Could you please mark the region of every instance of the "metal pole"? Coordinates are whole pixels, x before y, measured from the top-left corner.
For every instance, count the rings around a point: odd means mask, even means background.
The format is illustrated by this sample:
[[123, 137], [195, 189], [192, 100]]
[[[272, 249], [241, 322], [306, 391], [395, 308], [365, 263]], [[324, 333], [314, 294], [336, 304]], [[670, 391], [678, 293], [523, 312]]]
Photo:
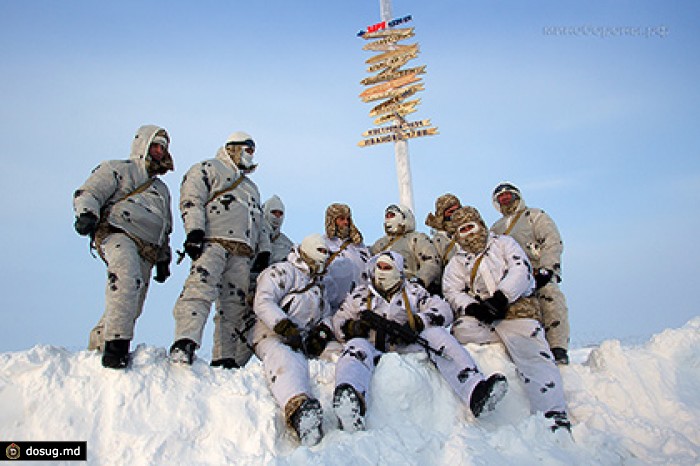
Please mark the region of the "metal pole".
[[[395, 161], [397, 174], [399, 193], [399, 199], [400, 203], [410, 208], [415, 213], [413, 197], [412, 178], [411, 174], [408, 144], [406, 140], [394, 142], [395, 156]], [[390, 21], [392, 18], [392, 13], [391, 0], [380, 0], [380, 12], [382, 21]]]

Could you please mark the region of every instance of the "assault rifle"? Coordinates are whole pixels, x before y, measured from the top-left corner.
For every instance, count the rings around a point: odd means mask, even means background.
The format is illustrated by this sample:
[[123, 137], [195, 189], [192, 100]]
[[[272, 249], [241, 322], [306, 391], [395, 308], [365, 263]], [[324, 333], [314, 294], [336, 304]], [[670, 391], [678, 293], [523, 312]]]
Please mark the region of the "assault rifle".
[[385, 318], [369, 310], [363, 310], [361, 313], [361, 320], [367, 323], [370, 327], [376, 331], [382, 331], [391, 339], [395, 341], [401, 341], [409, 343], [415, 343], [421, 346], [428, 352], [433, 353], [446, 359], [451, 359], [448, 355], [444, 354], [444, 348], [436, 349], [431, 346], [428, 341], [413, 330], [394, 321]]

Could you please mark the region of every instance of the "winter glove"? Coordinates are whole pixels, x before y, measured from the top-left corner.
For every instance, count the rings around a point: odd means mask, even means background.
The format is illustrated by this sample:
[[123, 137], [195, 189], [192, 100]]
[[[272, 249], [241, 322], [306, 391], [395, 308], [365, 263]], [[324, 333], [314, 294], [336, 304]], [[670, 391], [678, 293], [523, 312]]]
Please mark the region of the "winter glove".
[[329, 341], [333, 340], [333, 334], [331, 329], [325, 324], [321, 323], [312, 329], [307, 336], [304, 343], [305, 350], [307, 355], [313, 357], [318, 357], [323, 352]]
[[294, 350], [300, 350], [302, 347], [302, 339], [298, 327], [290, 319], [286, 318], [278, 322], [273, 329], [278, 335], [282, 336], [285, 343]]
[[551, 270], [543, 268], [539, 268], [534, 272], [534, 276], [536, 284], [535, 288], [540, 289], [546, 285], [552, 280], [553, 274]]
[[437, 313], [427, 312], [423, 314], [423, 315], [427, 317], [429, 322], [429, 325], [437, 327], [443, 327], [445, 324], [445, 318], [444, 316]]
[[201, 255], [203, 251], [204, 247], [204, 242], [205, 232], [202, 230], [196, 229], [198, 230], [193, 230], [188, 233], [183, 247], [184, 247], [185, 252], [191, 259], [193, 261], [197, 260]]
[[81, 213], [75, 220], [74, 227], [77, 233], [83, 236], [94, 235], [97, 227], [98, 217], [94, 214], [90, 212]]
[[481, 302], [469, 304], [466, 309], [466, 313], [473, 316], [483, 323], [490, 324], [497, 320], [504, 319], [508, 308], [508, 298], [498, 289], [491, 297]]
[[486, 324], [491, 324], [494, 320], [494, 314], [484, 303], [475, 303], [469, 304], [465, 310], [465, 314], [473, 317], [482, 322]]
[[154, 280], [160, 283], [164, 283], [170, 275], [169, 265], [169, 261], [162, 261], [156, 263], [156, 275], [154, 276]]
[[258, 253], [251, 267], [251, 272], [255, 273], [259, 273], [269, 266], [270, 258], [270, 252], [266, 251], [263, 251]]
[[345, 338], [345, 340], [349, 340], [353, 338], [368, 338], [371, 327], [366, 321], [362, 320], [349, 320], [345, 322], [341, 328]]
[[484, 301], [488, 307], [493, 308], [492, 310], [495, 310], [494, 316], [495, 320], [504, 319], [509, 305], [508, 298], [498, 289], [492, 296]]

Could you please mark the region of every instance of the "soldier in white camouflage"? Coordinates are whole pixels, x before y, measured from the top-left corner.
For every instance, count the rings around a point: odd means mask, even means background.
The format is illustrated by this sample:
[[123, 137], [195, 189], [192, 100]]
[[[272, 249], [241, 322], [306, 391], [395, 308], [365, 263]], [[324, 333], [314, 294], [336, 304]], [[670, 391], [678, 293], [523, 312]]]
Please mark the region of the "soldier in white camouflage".
[[141, 314], [148, 288], [151, 270], [156, 265], [155, 280], [162, 283], [168, 278], [171, 255], [169, 240], [172, 229], [172, 219], [169, 189], [158, 177], [175, 168], [169, 150], [170, 137], [164, 128], [153, 125], [143, 125], [135, 134], [129, 160], [114, 160], [102, 162], [74, 194], [75, 228], [79, 234], [91, 237], [93, 245], [107, 266], [107, 281], [104, 313], [90, 334], [88, 349], [103, 351], [102, 366], [118, 369], [128, 366], [130, 342], [133, 338], [135, 322]]
[[552, 218], [541, 209], [527, 207], [519, 189], [510, 182], [502, 182], [493, 190], [492, 201], [494, 206], [503, 216], [490, 228], [494, 233], [511, 235], [527, 254], [533, 267], [536, 284], [535, 295], [539, 300], [542, 311], [542, 321], [545, 327], [546, 337], [558, 364], [569, 364], [568, 350], [570, 337], [568, 310], [565, 297], [559, 286], [562, 278], [561, 258], [563, 251], [563, 243], [558, 229]]
[[268, 265], [270, 254], [269, 235], [264, 234], [264, 220], [259, 192], [255, 183], [248, 176], [257, 166], [253, 161], [255, 144], [251, 136], [244, 132], [238, 131], [229, 136], [214, 158], [195, 164], [184, 176], [181, 187], [180, 208], [186, 234], [184, 251], [192, 260], [190, 272], [173, 310], [175, 321], [175, 340], [170, 349], [171, 362], [192, 365], [196, 348], [201, 347], [203, 330], [208, 318], [212, 303], [216, 302], [214, 341], [211, 365], [234, 369], [245, 365], [252, 354], [249, 335], [253, 316], [247, 301], [251, 271], [259, 271]]

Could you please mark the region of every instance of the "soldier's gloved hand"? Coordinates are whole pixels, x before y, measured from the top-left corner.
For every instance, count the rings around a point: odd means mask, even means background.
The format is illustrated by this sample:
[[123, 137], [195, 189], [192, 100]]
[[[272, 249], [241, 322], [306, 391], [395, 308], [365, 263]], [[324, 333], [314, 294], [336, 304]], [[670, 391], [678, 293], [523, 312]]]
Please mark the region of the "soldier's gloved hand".
[[481, 303], [473, 303], [469, 304], [465, 310], [465, 314], [471, 316], [484, 323], [489, 324], [493, 323], [494, 319], [494, 313], [485, 305]]
[[193, 261], [197, 260], [201, 255], [203, 251], [204, 247], [204, 243], [205, 231], [197, 229], [189, 232], [183, 245], [185, 252], [191, 259]]
[[550, 282], [553, 276], [553, 273], [550, 269], [541, 268], [534, 271], [534, 276], [536, 284], [535, 288], [538, 289], [542, 288]]
[[492, 296], [484, 301], [484, 305], [492, 317], [492, 321], [504, 319], [509, 305], [508, 298], [498, 289]]
[[259, 273], [269, 266], [270, 258], [270, 252], [266, 251], [263, 251], [258, 253], [251, 267], [251, 272], [255, 273]]
[[169, 261], [161, 261], [156, 263], [156, 274], [154, 277], [155, 282], [164, 283], [170, 275]]
[[302, 347], [302, 339], [298, 327], [290, 319], [286, 318], [278, 322], [273, 329], [277, 334], [283, 337], [284, 342], [294, 350], [300, 350]]
[[371, 327], [366, 321], [362, 320], [347, 320], [341, 328], [346, 340], [349, 340], [353, 338], [368, 338]]
[[89, 235], [93, 235], [96, 230], [98, 221], [98, 217], [94, 214], [90, 212], [81, 213], [75, 220], [74, 227], [77, 233], [83, 236]]
[[312, 329], [307, 336], [304, 343], [307, 356], [318, 357], [323, 352], [329, 341], [333, 340], [333, 334], [331, 329], [325, 324], [321, 323]]

